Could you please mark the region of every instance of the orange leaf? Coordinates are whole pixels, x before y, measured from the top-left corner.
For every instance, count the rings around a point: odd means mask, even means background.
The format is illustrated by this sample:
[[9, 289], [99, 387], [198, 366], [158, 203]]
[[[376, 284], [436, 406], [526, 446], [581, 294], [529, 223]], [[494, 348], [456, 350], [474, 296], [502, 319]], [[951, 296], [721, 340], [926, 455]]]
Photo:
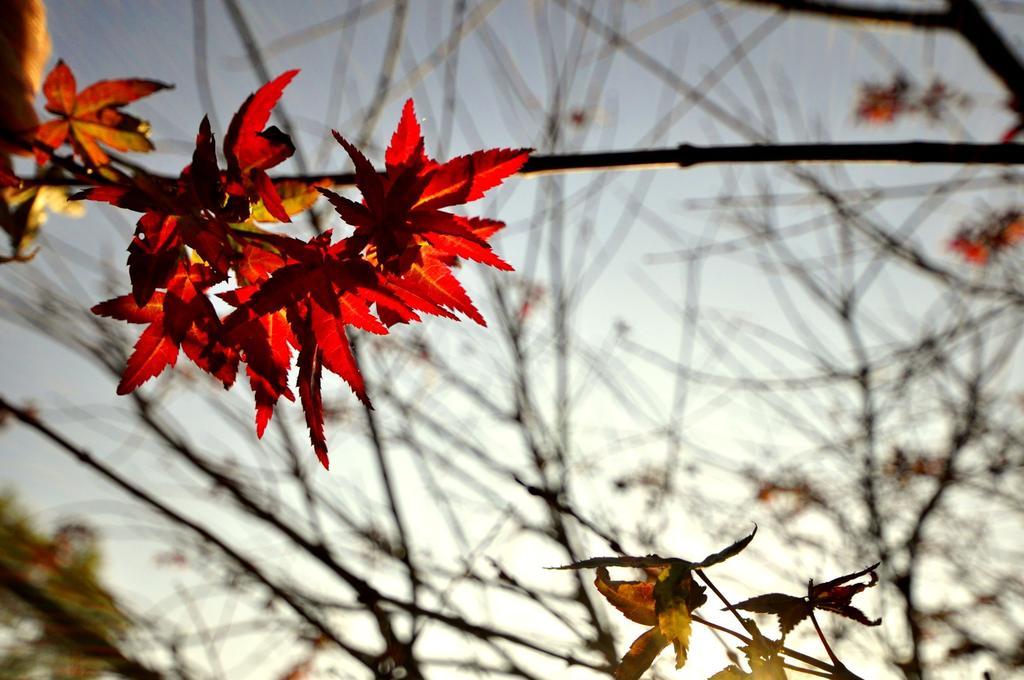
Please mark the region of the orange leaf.
[[611, 581], [606, 567], [599, 567], [596, 572], [595, 584], [599, 592], [617, 609], [628, 619], [637, 623], [652, 626], [657, 625], [658, 617], [655, 610], [654, 591], [654, 584], [649, 582], [623, 581]]
[[615, 680], [638, 680], [648, 670], [662, 650], [668, 645], [668, 641], [657, 628], [651, 628], [632, 643], [628, 652], [624, 655], [614, 673]]
[[35, 153], [37, 162], [41, 165], [46, 163], [49, 158], [49, 153], [63, 144], [69, 134], [70, 124], [65, 120], [53, 120], [43, 124], [36, 129], [35, 140], [37, 144], [45, 148], [36, 148]]
[[163, 315], [164, 292], [156, 292], [144, 306], [139, 306], [133, 296], [127, 295], [105, 301], [97, 304], [91, 308], [91, 312], [98, 315], [134, 323], [151, 323]]
[[168, 85], [157, 81], [138, 79], [123, 79], [119, 80], [104, 80], [96, 82], [78, 93], [75, 104], [75, 115], [89, 114], [108, 107], [119, 107], [169, 87]]
[[43, 92], [47, 99], [46, 107], [50, 112], [60, 114], [71, 114], [75, 105], [75, 95], [77, 87], [73, 73], [63, 60], [60, 60], [47, 76], [43, 86]]
[[83, 161], [95, 166], [109, 164], [109, 158], [96, 141], [121, 151], [149, 151], [154, 148], [147, 137], [149, 124], [119, 111], [119, 107], [170, 86], [156, 81], [132, 79], [99, 81], [76, 95], [76, 83], [72, 70], [60, 60], [47, 77], [43, 89], [47, 99], [46, 110], [59, 116], [58, 120], [45, 123], [37, 128], [35, 141], [44, 148], [36, 150], [37, 163], [44, 164], [48, 159], [47, 149], [54, 149], [64, 142], [69, 134], [75, 152]]

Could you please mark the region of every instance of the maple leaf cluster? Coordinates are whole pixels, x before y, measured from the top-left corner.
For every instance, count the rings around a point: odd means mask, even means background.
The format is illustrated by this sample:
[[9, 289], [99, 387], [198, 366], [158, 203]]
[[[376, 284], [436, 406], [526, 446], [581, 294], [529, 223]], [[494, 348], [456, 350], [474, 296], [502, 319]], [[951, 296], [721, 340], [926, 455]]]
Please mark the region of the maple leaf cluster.
[[953, 108], [967, 108], [971, 103], [970, 97], [955, 90], [942, 80], [937, 78], [926, 87], [914, 87], [903, 75], [896, 75], [890, 83], [867, 83], [861, 86], [855, 112], [857, 119], [868, 124], [881, 125], [892, 123], [898, 118], [906, 114], [917, 114], [934, 123], [939, 121]]
[[960, 255], [966, 262], [977, 265], [984, 265], [989, 263], [993, 256], [1000, 254], [1024, 240], [1024, 213], [1016, 209], [1009, 209], [988, 214], [976, 222], [964, 224], [949, 244], [949, 248]]
[[[578, 561], [557, 569], [596, 569], [595, 587], [627, 619], [650, 628], [634, 640], [612, 675], [617, 680], [639, 680], [666, 647], [673, 645], [676, 668], [682, 668], [687, 661], [691, 628], [694, 621], [708, 623], [693, 613], [707, 601], [706, 588], [695, 581], [694, 576], [699, 575], [710, 585], [702, 570], [719, 564], [737, 555], [749, 545], [757, 532], [756, 527], [752, 533], [718, 552], [696, 562], [656, 555], [601, 557]], [[715, 591], [730, 609], [777, 615], [782, 638], [775, 640], [764, 636], [750, 620], [744, 620], [745, 644], [742, 649], [751, 671], [734, 664], [713, 675], [709, 680], [786, 679], [784, 655], [791, 653], [784, 647], [785, 635], [817, 609], [845, 616], [867, 626], [878, 626], [881, 620], [872, 620], [851, 604], [852, 597], [878, 582], [876, 564], [861, 571], [842, 576], [822, 584], [809, 583], [805, 598], [776, 593], [758, 596], [730, 606], [719, 592]], [[609, 577], [608, 567], [640, 569], [646, 577], [642, 580], [616, 581]], [[867, 575], [868, 581], [856, 581]]]
[[906, 488], [914, 478], [929, 478], [936, 479], [947, 473], [946, 462], [943, 458], [921, 454], [912, 455], [900, 447], [896, 447], [881, 469], [885, 475], [894, 479], [900, 488]]
[[[604, 557], [586, 559], [558, 568], [563, 569], [596, 569], [595, 585], [600, 593], [629, 620], [651, 627], [634, 641], [614, 672], [615, 680], [638, 680], [664, 649], [671, 644], [674, 651], [676, 668], [682, 668], [687, 661], [692, 623], [692, 612], [707, 602], [706, 589], [694, 581], [693, 575], [696, 570], [716, 565], [736, 555], [748, 546], [756, 534], [756, 528], [752, 533], [724, 549], [697, 562], [655, 555]], [[647, 576], [644, 581], [612, 581], [607, 571], [607, 567], [625, 567], [642, 569]]]
[[149, 151], [154, 148], [148, 137], [148, 123], [120, 111], [120, 107], [171, 86], [157, 81], [138, 79], [105, 80], [95, 83], [79, 92], [72, 70], [63, 61], [59, 61], [43, 83], [43, 92], [46, 98], [45, 109], [58, 117], [39, 126], [35, 132], [36, 158], [40, 165], [46, 163], [52, 151], [69, 140], [76, 156], [93, 167], [109, 164], [109, 157], [100, 144], [119, 151]]
[[[800, 597], [779, 593], [771, 593], [754, 597], [736, 604], [735, 608], [758, 613], [775, 614], [778, 618], [780, 631], [784, 637], [799, 623], [812, 616], [814, 610], [828, 611], [851, 619], [865, 626], [879, 626], [881, 619], [870, 619], [860, 610], [851, 604], [853, 596], [878, 583], [877, 563], [860, 571], [842, 576], [821, 584], [809, 583], [806, 597]], [[868, 577], [867, 582], [853, 582], [864, 576]]]
[[[440, 162], [427, 156], [411, 99], [407, 102], [385, 156], [385, 171], [378, 173], [368, 159], [339, 133], [332, 133], [354, 163], [361, 203], [327, 190], [324, 183], [274, 179], [267, 173], [296, 151], [288, 135], [267, 122], [283, 91], [299, 71], [287, 71], [248, 97], [232, 118], [221, 147], [227, 166], [221, 169], [214, 135], [207, 117], [200, 124], [191, 163], [174, 179], [137, 171], [130, 176], [115, 168], [103, 147], [120, 151], [151, 151], [147, 124], [119, 110], [124, 105], [168, 86], [151, 80], [101, 81], [79, 92], [70, 68], [60, 61], [45, 80], [46, 108], [59, 117], [35, 128], [32, 146], [39, 163], [65, 161], [54, 152], [67, 142], [95, 184], [71, 198], [103, 202], [141, 213], [128, 252], [131, 293], [96, 304], [93, 313], [145, 326], [129, 357], [116, 392], [126, 395], [176, 363], [180, 353], [230, 389], [242, 365], [255, 398], [257, 436], [263, 435], [279, 399], [300, 400], [315, 453], [326, 469], [329, 463], [321, 389], [324, 368], [340, 376], [369, 408], [371, 402], [348, 335], [356, 331], [384, 335], [396, 324], [420, 321], [423, 313], [457, 320], [461, 314], [484, 326], [484, 319], [452, 272], [459, 260], [473, 260], [505, 271], [513, 268], [494, 253], [487, 240], [505, 225], [500, 221], [455, 215], [446, 209], [478, 199], [523, 166], [528, 149], [490, 149]], [[291, 217], [311, 207], [322, 193], [353, 232], [335, 241], [330, 230], [305, 241], [259, 227], [260, 222], [291, 222]], [[215, 300], [233, 308], [222, 316]]]
[[819, 493], [805, 480], [786, 482], [776, 482], [769, 480], [762, 480], [759, 484], [755, 497], [758, 502], [775, 506], [776, 511], [789, 518], [796, 517], [813, 505], [823, 505], [824, 502]]

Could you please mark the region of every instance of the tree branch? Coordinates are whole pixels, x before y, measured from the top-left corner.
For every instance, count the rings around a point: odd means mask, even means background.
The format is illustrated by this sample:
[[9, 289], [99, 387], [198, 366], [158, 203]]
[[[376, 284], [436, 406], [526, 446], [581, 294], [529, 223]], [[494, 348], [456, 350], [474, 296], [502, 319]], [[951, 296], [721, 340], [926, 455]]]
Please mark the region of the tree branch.
[[959, 32], [964, 39], [970, 44], [980, 60], [984, 62], [991, 72], [998, 77], [1013, 96], [1018, 107], [1024, 106], [1024, 64], [973, 0], [950, 0], [949, 13], [951, 28]]
[[900, 24], [921, 28], [951, 28], [948, 11], [916, 11], [897, 6], [886, 7], [878, 6], [874, 7], [858, 4], [851, 4], [839, 2], [821, 2], [817, 0], [738, 0], [741, 4], [776, 8], [780, 10], [810, 14], [831, 18], [865, 20], [883, 23]]
[[[585, 171], [644, 170], [671, 167], [691, 167], [710, 164], [819, 163], [890, 163], [972, 165], [1024, 165], [1024, 144], [989, 144], [914, 141], [891, 143], [856, 142], [852, 143], [764, 144], [748, 144], [707, 146], [688, 144], [665, 148], [561, 154], [532, 155], [517, 174], [527, 177]], [[351, 186], [355, 184], [355, 173], [278, 175], [275, 180], [294, 180], [311, 183], [325, 181], [335, 186]], [[88, 186], [89, 180], [80, 176], [67, 178], [21, 179], [24, 186]], [[172, 177], [153, 175], [171, 181]]]
[[915, 28], [928, 29], [945, 29], [959, 33], [989, 70], [1000, 79], [1019, 105], [1024, 101], [1024, 63], [1003, 38], [974, 0], [950, 0], [947, 9], [942, 11], [917, 11], [896, 7], [872, 7], [854, 4], [826, 2], [815, 0], [739, 0], [742, 4], [822, 16], [826, 18], [874, 21], [883, 23], [900, 24]]
[[76, 446], [66, 438], [41, 420], [30, 410], [18, 407], [0, 396], [0, 412], [8, 412], [21, 422], [46, 438], [60, 449], [78, 460], [120, 489], [169, 520], [175, 525], [185, 527], [209, 544], [215, 546], [244, 572], [263, 584], [278, 598], [290, 606], [296, 614], [338, 647], [368, 668], [374, 668], [376, 660], [374, 656], [356, 649], [340, 638], [325, 621], [305, 606], [295, 594], [275, 582], [254, 562], [233, 548], [206, 528], [188, 518], [151, 494], [128, 480], [87, 451]]

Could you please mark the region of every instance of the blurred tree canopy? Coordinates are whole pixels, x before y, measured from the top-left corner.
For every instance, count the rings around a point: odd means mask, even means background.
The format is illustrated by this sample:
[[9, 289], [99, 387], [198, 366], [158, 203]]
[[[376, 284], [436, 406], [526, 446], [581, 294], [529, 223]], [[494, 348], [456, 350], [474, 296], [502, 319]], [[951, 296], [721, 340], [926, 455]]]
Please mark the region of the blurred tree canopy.
[[123, 672], [133, 677], [158, 676], [121, 654], [120, 645], [132, 621], [121, 610], [100, 579], [101, 559], [94, 532], [81, 523], [63, 523], [50, 535], [37, 530], [18, 506], [13, 494], [0, 494], [0, 625], [3, 631], [0, 641], [0, 676], [14, 680], [37, 678], [98, 678], [110, 672]]

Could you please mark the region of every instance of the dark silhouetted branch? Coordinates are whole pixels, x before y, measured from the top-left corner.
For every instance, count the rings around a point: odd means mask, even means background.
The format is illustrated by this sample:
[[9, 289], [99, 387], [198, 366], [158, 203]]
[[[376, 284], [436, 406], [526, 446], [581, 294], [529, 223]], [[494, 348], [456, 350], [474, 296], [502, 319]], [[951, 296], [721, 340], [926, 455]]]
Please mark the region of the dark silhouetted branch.
[[[691, 167], [708, 164], [823, 163], [888, 163], [974, 165], [1024, 165], [1024, 144], [987, 144], [915, 141], [898, 143], [750, 144], [707, 146], [685, 144], [675, 147], [651, 149], [544, 155], [533, 155], [517, 174], [530, 176], [576, 172], [620, 170], [644, 170], [671, 167]], [[350, 186], [355, 184], [355, 173], [326, 173], [317, 174], [279, 175], [273, 179], [311, 182], [326, 181], [336, 186]], [[67, 178], [23, 179], [25, 185], [83, 186], [87, 183], [80, 177]]]
[[929, 29], [945, 29], [959, 33], [989, 70], [1002, 81], [1007, 90], [1020, 102], [1024, 101], [1024, 64], [973, 0], [950, 0], [946, 10], [917, 11], [898, 7], [873, 7], [865, 5], [837, 2], [819, 2], [815, 0], [738, 0], [744, 4], [815, 15], [830, 19], [845, 19], [870, 21], [893, 24], [902, 24], [912, 28]]

